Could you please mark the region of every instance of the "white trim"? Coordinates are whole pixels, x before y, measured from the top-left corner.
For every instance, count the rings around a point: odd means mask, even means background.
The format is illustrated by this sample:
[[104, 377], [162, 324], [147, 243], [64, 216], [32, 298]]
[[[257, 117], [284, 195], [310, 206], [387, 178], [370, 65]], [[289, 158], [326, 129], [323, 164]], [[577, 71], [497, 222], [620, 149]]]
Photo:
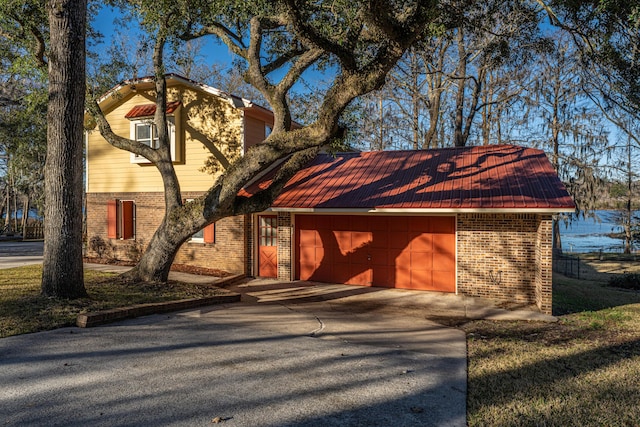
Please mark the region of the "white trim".
[[[88, 143], [89, 137], [89, 131], [85, 129], [84, 134], [84, 139], [85, 151], [84, 162], [85, 174], [84, 178], [85, 182], [84, 183], [84, 187], [85, 193], [89, 193], [89, 147]], [[85, 205], [85, 211], [86, 209], [86, 203]]]
[[273, 207], [266, 210], [273, 212], [307, 213], [324, 214], [334, 214], [338, 213], [351, 214], [425, 214], [429, 215], [438, 214], [477, 213], [547, 213], [552, 214], [564, 212], [574, 212], [575, 208], [530, 208], [526, 209], [522, 208], [439, 208], [374, 208], [283, 208]]
[[454, 290], [455, 295], [459, 295], [458, 288], [458, 266], [459, 268], [458, 255], [458, 214], [454, 214], [456, 215], [453, 215], [455, 219], [454, 227], [455, 249], [454, 258], [455, 256], [455, 279], [454, 277], [455, 285], [455, 292]]
[[[229, 94], [223, 91], [205, 84], [199, 83], [173, 73], [165, 74], [166, 81], [172, 80], [189, 87], [199, 89], [203, 91], [226, 100], [229, 104], [236, 108], [261, 107], [255, 104], [251, 101], [234, 95]], [[111, 95], [121, 90], [136, 91], [135, 86], [142, 84], [155, 84], [155, 77], [144, 77], [140, 78], [124, 80], [123, 82], [119, 83], [97, 100], [99, 104], [108, 99], [114, 97]]]
[[[167, 120], [170, 142], [171, 160], [176, 161], [176, 133], [175, 116], [168, 116]], [[151, 118], [130, 119], [130, 139], [136, 142], [136, 127], [141, 124], [153, 125], [153, 119]], [[147, 159], [134, 153], [130, 153], [130, 162], [137, 164], [150, 164], [151, 162]]]

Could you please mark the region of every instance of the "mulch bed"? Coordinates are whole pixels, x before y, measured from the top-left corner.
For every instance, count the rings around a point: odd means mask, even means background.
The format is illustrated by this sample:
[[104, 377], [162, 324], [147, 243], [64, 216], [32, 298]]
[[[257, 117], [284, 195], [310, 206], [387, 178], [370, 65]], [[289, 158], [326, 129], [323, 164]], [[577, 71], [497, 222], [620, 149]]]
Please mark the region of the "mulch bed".
[[[232, 275], [232, 273], [218, 269], [195, 266], [183, 264], [173, 264], [171, 267], [171, 271], [181, 272], [199, 275], [221, 277], [227, 277]], [[134, 262], [119, 260], [109, 260], [101, 258], [91, 257], [84, 257], [84, 262], [89, 263], [124, 266], [135, 266]]]

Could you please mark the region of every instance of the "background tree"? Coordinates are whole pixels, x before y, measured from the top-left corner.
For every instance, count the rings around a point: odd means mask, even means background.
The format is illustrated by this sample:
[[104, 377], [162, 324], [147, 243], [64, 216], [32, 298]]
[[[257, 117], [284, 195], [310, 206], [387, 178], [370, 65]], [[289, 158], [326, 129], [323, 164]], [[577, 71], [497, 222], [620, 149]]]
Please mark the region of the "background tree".
[[16, 233], [20, 230], [17, 212], [22, 210], [22, 225], [24, 225], [30, 206], [35, 206], [41, 213], [43, 206], [42, 173], [46, 148], [46, 69], [42, 60], [35, 57], [31, 52], [43, 52], [43, 31], [47, 30], [39, 22], [41, 9], [36, 3], [8, 1], [2, 1], [0, 11], [0, 179], [2, 190], [0, 205], [0, 217], [4, 215], [4, 225], [8, 232]]
[[[546, 150], [554, 167], [561, 178], [565, 182], [577, 206], [578, 211], [588, 214], [597, 208], [598, 190], [602, 184], [603, 168], [601, 161], [608, 151], [608, 133], [600, 113], [585, 91], [579, 57], [576, 49], [568, 37], [559, 33], [550, 39], [552, 43], [549, 50], [539, 55], [538, 65], [535, 70], [538, 76], [530, 93], [530, 105], [532, 109], [529, 119], [534, 121], [538, 131], [531, 138], [532, 142]], [[557, 219], [554, 223], [554, 248], [561, 249], [560, 226]]]

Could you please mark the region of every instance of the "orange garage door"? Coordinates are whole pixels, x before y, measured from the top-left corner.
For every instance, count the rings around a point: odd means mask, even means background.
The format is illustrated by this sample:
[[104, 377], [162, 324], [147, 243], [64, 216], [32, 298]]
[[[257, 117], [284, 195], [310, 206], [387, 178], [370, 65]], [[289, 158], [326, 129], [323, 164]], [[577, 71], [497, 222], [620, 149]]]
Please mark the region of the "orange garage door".
[[455, 217], [422, 217], [297, 215], [295, 221], [296, 225], [297, 263], [297, 278], [303, 280], [424, 290], [455, 292]]

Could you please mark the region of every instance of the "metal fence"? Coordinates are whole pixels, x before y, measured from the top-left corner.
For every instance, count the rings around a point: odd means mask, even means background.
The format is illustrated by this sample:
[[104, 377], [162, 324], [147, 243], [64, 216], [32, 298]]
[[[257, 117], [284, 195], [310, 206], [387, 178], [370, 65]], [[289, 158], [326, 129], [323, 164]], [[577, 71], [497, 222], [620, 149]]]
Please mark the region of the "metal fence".
[[44, 238], [44, 227], [42, 222], [33, 222], [24, 227], [20, 224], [15, 227], [7, 226], [0, 226], [0, 236], [12, 238], [18, 238], [22, 237], [24, 241], [25, 240], [38, 240]]
[[580, 278], [580, 259], [576, 256], [572, 256], [560, 253], [555, 253], [553, 260], [553, 271], [564, 275], [568, 277]]

